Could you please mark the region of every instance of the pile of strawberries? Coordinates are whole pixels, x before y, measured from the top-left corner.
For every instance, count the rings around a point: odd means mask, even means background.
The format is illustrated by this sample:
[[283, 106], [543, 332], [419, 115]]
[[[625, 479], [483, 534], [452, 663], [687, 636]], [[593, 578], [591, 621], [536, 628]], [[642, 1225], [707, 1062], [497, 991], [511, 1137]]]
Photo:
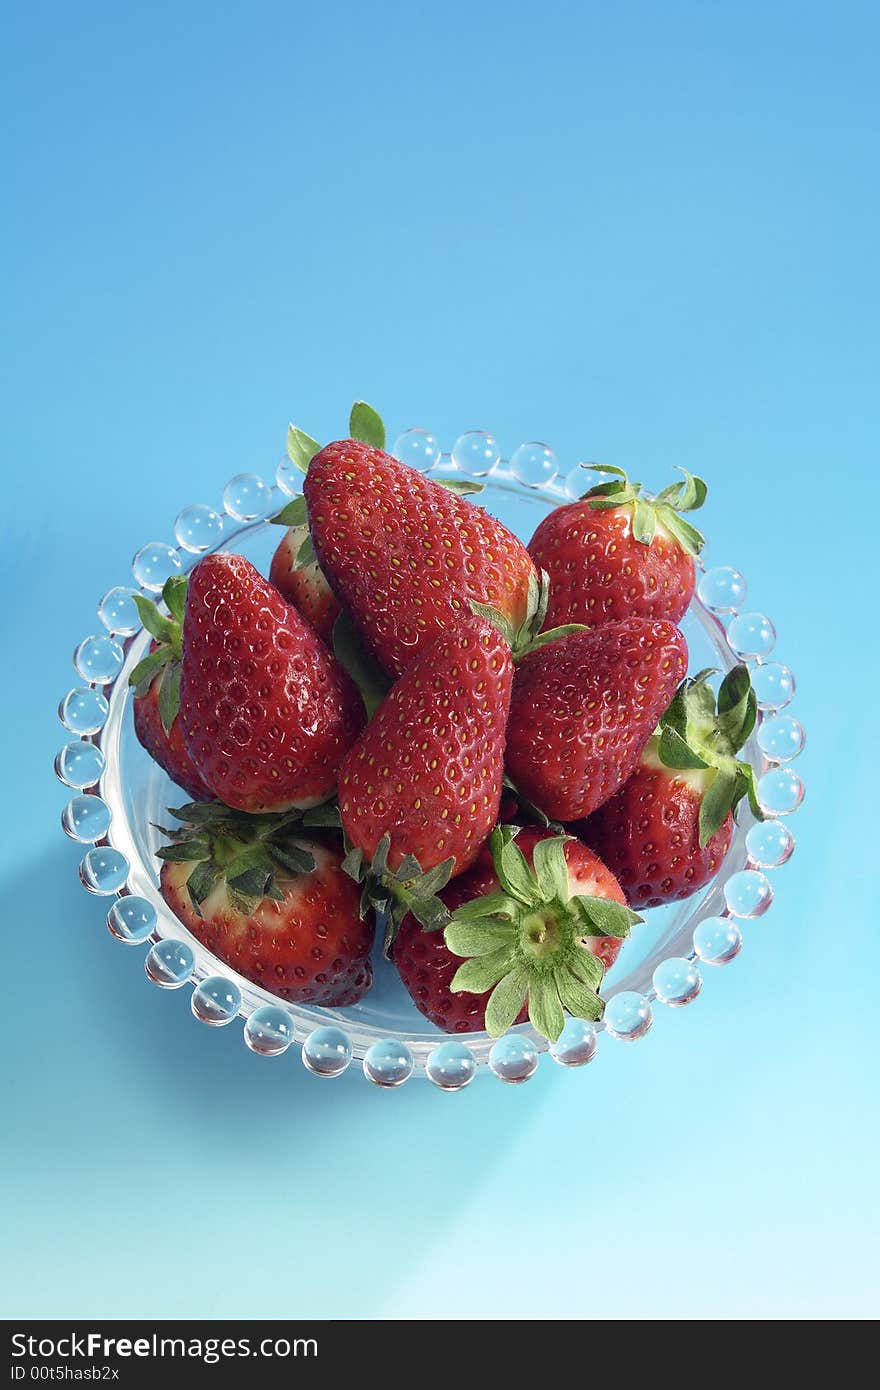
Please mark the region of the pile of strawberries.
[[549, 1040], [558, 1037], [567, 1014], [594, 1020], [601, 1016], [600, 985], [642, 909], [688, 897], [714, 876], [730, 845], [735, 807], [745, 794], [759, 817], [752, 768], [736, 756], [756, 722], [756, 703], [744, 666], [732, 669], [715, 692], [706, 671], [688, 680], [686, 641], [677, 626], [693, 595], [700, 536], [686, 516], [704, 502], [706, 486], [691, 474], [650, 499], [619, 470], [543, 519], [528, 547], [467, 495], [477, 485], [425, 477], [384, 452], [384, 426], [373, 409], [359, 402], [352, 411], [349, 438], [323, 447], [291, 426], [287, 452], [304, 472], [303, 492], [275, 520], [286, 527], [266, 580], [242, 555], [210, 554], [163, 590], [164, 606], [137, 600], [152, 646], [133, 673], [135, 729], [142, 744], [193, 800], [176, 811], [161, 854], [161, 889], [172, 910], [221, 961], [283, 999], [340, 1007], [358, 1002], [371, 987], [373, 937], [380, 923], [386, 952], [419, 1010], [445, 1032], [502, 1031], [527, 1018]]

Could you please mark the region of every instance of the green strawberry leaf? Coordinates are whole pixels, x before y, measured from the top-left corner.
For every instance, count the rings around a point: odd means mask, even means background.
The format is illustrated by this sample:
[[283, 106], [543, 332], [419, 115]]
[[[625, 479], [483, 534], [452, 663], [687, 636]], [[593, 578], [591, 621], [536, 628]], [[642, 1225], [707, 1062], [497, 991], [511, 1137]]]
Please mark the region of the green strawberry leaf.
[[161, 678], [158, 699], [158, 711], [165, 734], [169, 733], [179, 710], [180, 698], [181, 664], [176, 660], [168, 664]]
[[270, 519], [272, 523], [290, 528], [307, 524], [307, 509], [306, 500], [303, 495], [298, 495], [285, 505], [279, 513]]
[[559, 626], [538, 634], [529, 645], [526, 654], [530, 653], [557, 641], [563, 640], [568, 637], [591, 630], [587, 625], [573, 623]]
[[484, 484], [468, 479], [460, 478], [438, 477], [431, 480], [459, 495], [464, 496], [481, 493], [484, 489]]
[[535, 845], [533, 853], [533, 867], [541, 896], [545, 902], [567, 902], [570, 896], [568, 868], [565, 856], [565, 847], [568, 837], [555, 837], [542, 840]]
[[388, 913], [389, 899], [382, 899], [368, 879], [362, 883], [359, 904], [359, 917], [364, 921], [372, 910], [378, 919], [383, 919], [385, 923], [384, 942], [384, 955], [386, 959], [390, 959], [390, 950], [395, 933], [393, 923]]
[[752, 814], [757, 821], [763, 821], [765, 816], [758, 798], [757, 780], [755, 771], [751, 764], [740, 760], [737, 765], [737, 769], [739, 781], [737, 802], [744, 793], [747, 797]]
[[493, 607], [474, 600], [468, 600], [471, 609], [475, 615], [482, 618], [496, 628], [505, 639], [512, 649], [515, 645], [516, 635], [508, 618]]
[[334, 655], [358, 688], [369, 720], [390, 689], [393, 683], [365, 645], [346, 611], [342, 610], [335, 621], [332, 636], [332, 644]]
[[503, 922], [497, 919], [464, 920], [454, 914], [453, 919], [445, 928], [444, 936], [445, 944], [453, 954], [464, 957], [474, 957], [488, 955], [505, 947], [515, 941], [515, 929], [512, 922]]
[[[140, 693], [145, 693], [155, 677], [169, 662], [172, 658], [171, 649], [166, 646], [149, 653], [134, 667], [129, 677], [129, 685], [135, 688]], [[144, 687], [142, 692], [139, 687]]]
[[719, 688], [717, 699], [717, 710], [721, 716], [729, 713], [745, 701], [751, 689], [750, 679], [748, 669], [745, 664], [740, 663], [727, 672]]
[[660, 760], [665, 766], [674, 769], [704, 769], [710, 765], [699, 754], [695, 752], [675, 728], [668, 724], [663, 726], [657, 749]]
[[178, 808], [170, 807], [166, 808], [171, 816], [187, 825], [209, 825], [221, 820], [234, 820], [246, 815], [246, 813], [234, 811], [217, 801], [207, 802], [192, 802]]
[[[403, 857], [394, 876], [400, 883], [407, 884], [421, 875], [421, 866], [415, 855], [408, 851]], [[385, 872], [387, 868], [387, 856], [390, 849], [390, 836], [387, 832], [380, 843], [380, 850], [374, 858], [373, 864], [377, 872]], [[381, 853], [382, 859], [380, 866], [379, 860]]]
[[306, 534], [298, 548], [294, 562], [294, 569], [299, 570], [317, 563], [317, 557], [310, 533]]
[[706, 483], [700, 478], [682, 467], [678, 467], [684, 476], [684, 483], [680, 486], [681, 490], [675, 504], [675, 511], [690, 511], [699, 509], [703, 506], [707, 498], [708, 490]]
[[[423, 874], [417, 860], [415, 861], [418, 877], [413, 885], [413, 890], [418, 896], [430, 898], [437, 894], [448, 884], [455, 866], [455, 857], [451, 856]], [[397, 874], [402, 874], [403, 864]]]
[[714, 777], [702, 800], [699, 817], [699, 845], [703, 849], [721, 827], [736, 801], [737, 788], [739, 779], [736, 764], [728, 759], [718, 767]]
[[528, 635], [540, 633], [544, 625], [548, 611], [551, 588], [551, 582], [548, 572], [544, 569], [537, 570], [533, 568], [529, 575], [527, 595], [527, 610], [526, 621], [528, 625]]
[[[632, 491], [627, 484], [619, 479], [615, 479], [593, 485], [583, 499], [599, 499], [618, 498], [624, 493], [628, 494]], [[619, 505], [619, 501], [615, 501], [614, 505]]]
[[592, 463], [580, 465], [586, 470], [595, 472], [603, 475], [612, 474], [611, 478], [595, 483], [580, 499], [589, 501], [591, 508], [599, 510], [618, 507], [634, 500], [638, 492], [639, 485], [631, 485], [625, 471], [615, 466]]
[[556, 1042], [565, 1024], [565, 1018], [554, 981], [554, 979], [533, 979], [530, 984], [528, 1005], [529, 1019], [535, 1030], [549, 1041]]
[[716, 700], [715, 693], [707, 680], [700, 681], [688, 679], [683, 685], [683, 701], [685, 713], [685, 728], [681, 731], [687, 742], [696, 750], [710, 757], [710, 751], [714, 743], [717, 725]]
[[[507, 974], [513, 964], [514, 958], [512, 946], [506, 944], [487, 954], [467, 959], [459, 966], [450, 984], [450, 988], [454, 993], [465, 992], [481, 994], [492, 988]], [[523, 975], [528, 974], [523, 966]]]
[[687, 728], [687, 707], [685, 697], [687, 684], [685, 680], [678, 688], [670, 704], [661, 717], [659, 726], [661, 731], [667, 727], [672, 729], [684, 739], [686, 738]]
[[496, 874], [505, 892], [525, 905], [534, 905], [539, 897], [537, 881], [522, 852], [515, 842], [516, 827], [496, 827], [491, 834], [489, 842]]
[[274, 877], [272, 867], [267, 863], [263, 866], [255, 865], [231, 877], [227, 869], [227, 884], [231, 895], [253, 901], [258, 901], [269, 894], [269, 890], [273, 887]]
[[143, 627], [159, 642], [171, 645], [180, 638], [178, 626], [169, 618], [160, 613], [155, 603], [137, 592], [133, 597]]
[[585, 462], [578, 465], [586, 471], [592, 471], [601, 474], [612, 474], [617, 479], [628, 482], [627, 475], [624, 469], [618, 466], [605, 464], [596, 462]]
[[443, 930], [450, 922], [450, 914], [442, 900], [437, 897], [423, 897], [416, 895], [407, 903], [409, 910], [425, 931], [432, 932]]
[[[580, 947], [568, 961], [567, 967], [577, 979], [592, 991], [597, 991], [605, 974], [605, 967], [603, 961], [597, 956], [585, 948]], [[566, 966], [562, 965], [559, 970], [565, 970]]]
[[359, 441], [379, 450], [385, 450], [386, 434], [384, 423], [374, 408], [362, 401], [356, 401], [352, 407], [350, 415], [349, 432], [352, 439]]
[[315, 859], [311, 853], [300, 846], [292, 844], [286, 845], [273, 843], [268, 846], [271, 858], [294, 875], [309, 873], [313, 872], [315, 868]]
[[370, 867], [372, 872], [377, 878], [386, 874], [388, 867], [388, 857], [391, 845], [391, 837], [387, 831], [380, 840], [374, 853]]
[[187, 888], [192, 903], [197, 913], [201, 916], [201, 904], [213, 890], [222, 876], [222, 870], [215, 864], [211, 862], [203, 862], [194, 868], [187, 881]]
[[572, 1016], [593, 1022], [601, 1019], [604, 1009], [604, 1003], [588, 985], [563, 968], [559, 968], [554, 974], [554, 978], [559, 997], [563, 1005]]
[[273, 869], [265, 844], [258, 840], [242, 845], [224, 865], [227, 880], [239, 887], [242, 892], [248, 891], [238, 882], [255, 871], [263, 876], [264, 881], [271, 877]]
[[578, 894], [575, 900], [584, 923], [588, 926], [590, 935], [600, 935], [618, 938], [626, 938], [633, 926], [644, 922], [643, 918], [624, 905], [607, 899]]
[[718, 717], [717, 742], [719, 753], [734, 755], [748, 739], [755, 726], [757, 719], [757, 699], [753, 690], [748, 689], [741, 702]]
[[[525, 966], [520, 965], [509, 971], [495, 986], [487, 1004], [485, 1015], [486, 1028], [490, 1036], [497, 1037], [506, 1032], [516, 1020], [525, 1002], [529, 987], [529, 973]], [[452, 987], [455, 991], [455, 981], [470, 962], [465, 962], [453, 979]]]
[[637, 542], [649, 547], [655, 535], [656, 521], [656, 515], [654, 509], [651, 505], [640, 498], [636, 498], [633, 506], [632, 523], [632, 535]]
[[173, 842], [156, 850], [157, 858], [171, 862], [181, 862], [200, 861], [209, 859], [211, 854], [211, 847], [207, 838], [195, 838]]
[[705, 544], [705, 536], [675, 511], [664, 505], [657, 505], [655, 509], [657, 517], [686, 553], [692, 556], [698, 556]]
[[518, 914], [519, 905], [513, 898], [500, 892], [494, 892], [466, 902], [457, 908], [453, 914], [453, 921], [464, 924], [502, 917], [512, 919]]
[[289, 460], [303, 473], [307, 472], [311, 460], [321, 447], [315, 440], [292, 424], [288, 427], [287, 444], [287, 452]]
[[340, 866], [343, 872], [358, 883], [363, 881], [364, 852], [359, 848], [350, 848], [345, 856]]
[[183, 575], [172, 575], [166, 581], [162, 590], [162, 597], [174, 622], [181, 625], [184, 617], [188, 579]]

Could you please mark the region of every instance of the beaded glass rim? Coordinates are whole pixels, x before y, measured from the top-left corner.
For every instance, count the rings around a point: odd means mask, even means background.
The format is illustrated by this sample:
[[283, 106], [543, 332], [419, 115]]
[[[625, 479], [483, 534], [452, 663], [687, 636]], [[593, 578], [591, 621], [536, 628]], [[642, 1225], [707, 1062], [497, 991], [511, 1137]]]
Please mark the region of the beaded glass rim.
[[[550, 1045], [524, 1023], [495, 1042], [485, 1034], [449, 1035], [408, 1030], [406, 1036], [386, 1035], [374, 1025], [346, 1017], [344, 1011], [284, 1002], [230, 970], [189, 934], [160, 897], [155, 869], [143, 863], [126, 821], [118, 765], [107, 753], [117, 746], [130, 693], [127, 678], [148, 644], [132, 597], [136, 591], [155, 598], [169, 575], [187, 571], [204, 554], [254, 533], [301, 488], [302, 474], [284, 458], [271, 485], [255, 474], [239, 474], [225, 486], [221, 511], [205, 505], [188, 506], [175, 518], [174, 543], [152, 542], [140, 548], [131, 564], [135, 585], [110, 588], [97, 607], [104, 631], [80, 641], [72, 661], [82, 684], [65, 694], [58, 711], [63, 725], [75, 738], [60, 750], [54, 763], [58, 779], [75, 793], [61, 814], [64, 833], [87, 848], [79, 867], [79, 879], [90, 893], [112, 899], [106, 925], [118, 941], [146, 948], [145, 973], [159, 987], [173, 990], [192, 984], [191, 1006], [196, 1019], [218, 1027], [243, 1017], [245, 1043], [260, 1056], [279, 1056], [298, 1043], [305, 1068], [318, 1076], [337, 1077], [358, 1059], [367, 1078], [381, 1087], [397, 1087], [414, 1075], [425, 1076], [442, 1090], [463, 1090], [482, 1067], [509, 1084], [530, 1079], [543, 1052], [568, 1069], [593, 1060], [602, 1031], [615, 1040], [636, 1041], [651, 1029], [655, 1003], [674, 1008], [690, 1003], [702, 990], [702, 968], [735, 960], [742, 946], [742, 923], [765, 915], [774, 893], [766, 871], [781, 867], [792, 855], [795, 841], [785, 819], [800, 806], [805, 788], [790, 764], [804, 748], [804, 730], [786, 710], [796, 690], [791, 670], [772, 658], [776, 635], [770, 619], [745, 609], [747, 583], [734, 567], [698, 565], [698, 584], [691, 611], [710, 637], [724, 666], [746, 661], [758, 697], [759, 719], [745, 753], [759, 769], [759, 799], [767, 819], [759, 824], [743, 813], [721, 870], [705, 892], [682, 903], [646, 961], [607, 993], [604, 1020], [594, 1025], [570, 1018], [557, 1043]], [[494, 437], [482, 430], [464, 433], [447, 454], [430, 431], [410, 428], [393, 444], [394, 455], [425, 473], [457, 474], [551, 507], [580, 496], [586, 487], [582, 463], [563, 475], [554, 452], [543, 443], [524, 443], [505, 460]]]

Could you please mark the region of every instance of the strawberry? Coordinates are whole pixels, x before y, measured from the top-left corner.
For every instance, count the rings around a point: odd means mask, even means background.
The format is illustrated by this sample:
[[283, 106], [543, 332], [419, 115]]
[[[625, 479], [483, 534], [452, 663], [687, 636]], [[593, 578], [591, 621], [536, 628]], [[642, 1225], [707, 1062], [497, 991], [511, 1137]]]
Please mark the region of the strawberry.
[[340, 606], [315, 558], [306, 522], [305, 500], [300, 496], [292, 500], [273, 521], [289, 527], [273, 554], [268, 578], [287, 601], [295, 607], [328, 646], [331, 642], [334, 624], [340, 612]]
[[[529, 615], [530, 581], [533, 589], [537, 575], [524, 545], [496, 519], [451, 488], [412, 469], [367, 441], [351, 438], [327, 445], [311, 458], [304, 482], [310, 532], [319, 564], [379, 663], [393, 676], [405, 672], [419, 653], [468, 614], [471, 600], [496, 608], [518, 631]], [[385, 438], [374, 430], [366, 430], [371, 439]], [[462, 491], [473, 487], [459, 482]]]
[[686, 898], [699, 890], [714, 876], [729, 849], [734, 827], [733, 812], [742, 797], [747, 795], [755, 818], [764, 818], [757, 801], [754, 768], [735, 757], [755, 726], [756, 700], [745, 665], [729, 671], [715, 696], [705, 672], [684, 682], [660, 722], [659, 731], [644, 748], [638, 767], [625, 784], [576, 829], [617, 874], [631, 907], [651, 907]]
[[214, 803], [187, 806], [171, 813], [182, 823], [179, 829], [165, 832], [172, 842], [157, 852], [163, 861], [160, 884], [164, 899], [190, 932], [220, 960], [251, 981], [288, 1001], [340, 1006], [358, 1002], [372, 986], [372, 970], [369, 954], [375, 930], [371, 919], [361, 920], [358, 889], [341, 869], [342, 856], [308, 830], [309, 812], [298, 825], [296, 814], [251, 816]]
[[513, 666], [510, 648], [495, 628], [479, 617], [472, 616], [420, 652], [409, 669], [379, 705], [370, 724], [342, 762], [338, 781], [340, 820], [352, 851], [346, 864], [354, 874], [363, 876], [369, 866], [368, 890], [396, 924], [407, 909], [434, 922], [435, 895], [448, 879], [470, 867], [497, 819], [503, 779], [504, 734], [509, 708]]
[[353, 683], [309, 625], [243, 557], [224, 553], [204, 556], [190, 576], [183, 627], [180, 715], [186, 749], [213, 794], [231, 807], [254, 812], [313, 806], [334, 794], [338, 765], [364, 725], [364, 709]]
[[446, 888], [441, 896], [452, 917], [444, 931], [424, 930], [412, 914], [405, 919], [393, 945], [393, 960], [417, 1008], [438, 1027], [453, 1034], [487, 1029], [494, 1037], [527, 1017], [541, 1034], [555, 1041], [564, 1025], [563, 1008], [580, 1018], [600, 1019], [604, 1005], [597, 994], [606, 967], [613, 963], [631, 926], [642, 919], [625, 907], [622, 889], [606, 866], [577, 839], [548, 830], [497, 827], [473, 868]]
[[187, 579], [182, 576], [174, 576], [167, 581], [161, 594], [169, 612], [162, 615], [155, 602], [139, 594], [134, 597], [143, 626], [153, 637], [148, 653], [130, 674], [129, 683], [134, 688], [133, 715], [135, 733], [140, 743], [171, 779], [197, 800], [209, 799], [212, 795], [189, 756], [184, 744], [180, 720], [178, 716], [181, 644], [181, 625], [185, 602]]
[[555, 509], [540, 523], [528, 547], [535, 564], [549, 574], [550, 590], [547, 625], [576, 622], [594, 625], [635, 616], [679, 621], [690, 603], [695, 587], [694, 555], [698, 554], [705, 539], [680, 513], [701, 507], [706, 495], [705, 483], [683, 470], [685, 481], [666, 488], [652, 500], [641, 495], [641, 484], [630, 482], [622, 469], [590, 466], [616, 475], [612, 481], [595, 485], [581, 500]]
[[687, 668], [687, 648], [684, 637], [670, 622], [633, 617], [555, 641], [525, 656], [516, 670], [508, 729], [507, 768], [519, 792], [552, 819], [568, 821], [587, 815], [609, 798], [633, 772], [643, 749]]

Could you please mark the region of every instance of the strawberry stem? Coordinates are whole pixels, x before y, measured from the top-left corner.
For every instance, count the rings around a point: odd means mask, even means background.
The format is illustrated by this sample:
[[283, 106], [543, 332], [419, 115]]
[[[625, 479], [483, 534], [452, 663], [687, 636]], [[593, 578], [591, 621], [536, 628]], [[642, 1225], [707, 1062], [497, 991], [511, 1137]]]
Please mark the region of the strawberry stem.
[[683, 481], [666, 487], [654, 497], [644, 496], [641, 482], [631, 482], [622, 468], [600, 464], [584, 464], [585, 469], [615, 476], [593, 486], [581, 497], [595, 510], [608, 510], [626, 507], [630, 512], [633, 539], [647, 547], [653, 542], [659, 524], [667, 531], [688, 555], [697, 556], [705, 543], [705, 537], [681, 514], [699, 509], [706, 501], [707, 487], [703, 480], [682, 468]]

